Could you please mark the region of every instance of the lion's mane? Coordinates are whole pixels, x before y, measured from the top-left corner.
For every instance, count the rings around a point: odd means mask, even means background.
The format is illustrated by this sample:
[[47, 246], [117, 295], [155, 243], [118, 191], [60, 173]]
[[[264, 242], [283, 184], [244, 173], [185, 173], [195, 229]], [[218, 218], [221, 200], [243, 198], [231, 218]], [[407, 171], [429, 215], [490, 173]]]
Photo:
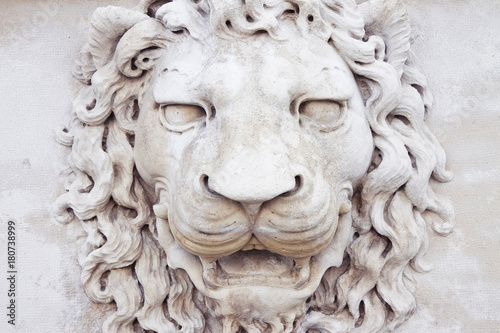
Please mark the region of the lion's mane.
[[[282, 39], [280, 20], [293, 19], [300, 30], [316, 33], [336, 49], [352, 70], [365, 100], [367, 117], [373, 134], [375, 149], [370, 168], [354, 192], [352, 240], [346, 251], [343, 264], [326, 272], [319, 287], [307, 303], [308, 313], [294, 329], [298, 332], [371, 332], [392, 330], [406, 319], [415, 309], [413, 273], [425, 271], [420, 262], [428, 247], [427, 226], [441, 234], [449, 233], [452, 227], [453, 209], [434, 193], [430, 185], [431, 179], [443, 182], [452, 179], [446, 168], [444, 151], [424, 122], [431, 105], [431, 98], [424, 78], [414, 66], [410, 46], [410, 27], [405, 12], [391, 1], [385, 11], [373, 14], [366, 3], [359, 5], [349, 0], [290, 0], [285, 2], [233, 1], [235, 10], [228, 11], [215, 0], [176, 1], [160, 7], [167, 1], [142, 1], [133, 11], [115, 7], [99, 8], [93, 15], [89, 40], [78, 61], [74, 74], [84, 85], [73, 102], [71, 125], [61, 130], [58, 136], [59, 142], [71, 147], [69, 179], [65, 191], [55, 203], [55, 215], [59, 221], [67, 223], [77, 217], [88, 235], [81, 249], [82, 282], [89, 298], [95, 302], [116, 304], [116, 310], [103, 325], [103, 332], [221, 332], [223, 327], [233, 327], [210, 316], [209, 303], [194, 287], [185, 271], [167, 267], [166, 254], [156, 241], [155, 219], [151, 209], [156, 197], [143, 183], [135, 168], [134, 155], [134, 127], [144, 93], [151, 80], [151, 69], [162, 48], [188, 33], [197, 39], [203, 33], [198, 24], [203, 21], [225, 38], [250, 35], [264, 30], [273, 38]], [[184, 12], [185, 22], [168, 22], [161, 18], [177, 11]], [[247, 331], [270, 332], [273, 328], [265, 323], [256, 323]]]

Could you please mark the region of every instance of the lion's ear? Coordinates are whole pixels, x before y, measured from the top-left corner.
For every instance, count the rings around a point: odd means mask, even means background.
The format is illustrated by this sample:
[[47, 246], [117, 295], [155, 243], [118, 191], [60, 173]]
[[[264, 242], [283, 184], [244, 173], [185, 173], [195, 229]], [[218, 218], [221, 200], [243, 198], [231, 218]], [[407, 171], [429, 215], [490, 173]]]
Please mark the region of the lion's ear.
[[119, 7], [109, 6], [104, 8], [98, 8], [94, 13], [91, 20], [91, 27], [89, 42], [89, 51], [92, 57], [94, 65], [97, 70], [107, 65], [113, 58], [121, 73], [128, 77], [138, 77], [145, 71], [149, 70], [154, 66], [155, 60], [159, 58], [160, 50], [165, 47], [166, 41], [164, 35], [165, 28], [161, 23], [145, 14], [140, 12]]
[[109, 63], [113, 57], [118, 42], [127, 31], [140, 22], [149, 19], [148, 15], [121, 7], [109, 6], [99, 8], [94, 11], [91, 20], [91, 26], [89, 40], [89, 50], [96, 68], [99, 69]]
[[137, 77], [143, 74], [143, 72], [151, 69], [154, 65], [157, 59], [160, 58], [167, 41], [164, 35], [165, 28], [161, 23], [153, 19], [150, 19], [140, 22], [135, 25], [125, 33], [118, 43], [115, 53], [115, 61], [121, 73], [128, 77]]

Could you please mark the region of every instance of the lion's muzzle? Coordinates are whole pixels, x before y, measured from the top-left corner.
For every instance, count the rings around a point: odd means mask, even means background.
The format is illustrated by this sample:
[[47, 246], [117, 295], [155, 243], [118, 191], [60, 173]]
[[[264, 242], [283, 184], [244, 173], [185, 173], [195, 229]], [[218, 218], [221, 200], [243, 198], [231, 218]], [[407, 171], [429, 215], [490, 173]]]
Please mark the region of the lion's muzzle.
[[268, 186], [270, 180], [247, 176], [243, 179], [249, 184], [244, 184], [235, 177], [228, 176], [227, 186], [222, 186], [206, 174], [202, 174], [196, 182], [186, 182], [183, 187], [191, 185], [191, 191], [177, 191], [173, 201], [177, 203], [171, 207], [169, 217], [170, 228], [177, 241], [188, 251], [211, 262], [222, 257], [228, 256], [241, 250], [255, 249], [268, 251], [282, 256], [296, 259], [314, 256], [326, 247], [332, 239], [336, 231], [338, 216], [338, 206], [336, 196], [331, 195], [327, 183], [321, 180], [319, 175], [313, 175], [305, 169], [301, 172], [281, 181], [278, 185]]

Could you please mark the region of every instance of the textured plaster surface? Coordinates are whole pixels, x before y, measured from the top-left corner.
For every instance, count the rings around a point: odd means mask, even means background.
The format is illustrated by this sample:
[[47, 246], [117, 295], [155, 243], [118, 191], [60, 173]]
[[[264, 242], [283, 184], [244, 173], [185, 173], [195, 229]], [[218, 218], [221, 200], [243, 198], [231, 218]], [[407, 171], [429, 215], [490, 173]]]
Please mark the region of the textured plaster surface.
[[500, 184], [500, 154], [497, 148], [500, 143], [500, 136], [497, 129], [500, 122], [498, 87], [500, 80], [500, 60], [498, 53], [500, 46], [498, 19], [500, 15], [500, 8], [495, 1], [423, 1], [409, 3], [408, 7], [412, 20], [419, 29], [414, 47], [435, 98], [434, 112], [430, 120], [431, 127], [447, 152], [449, 166], [453, 169], [455, 176], [453, 182], [443, 185], [440, 190], [449, 193], [456, 210], [456, 228], [454, 233], [445, 238], [433, 237], [427, 259], [435, 267], [430, 274], [421, 276], [417, 297], [421, 300], [419, 314], [405, 325], [406, 332], [498, 332], [500, 328], [500, 317], [497, 310], [500, 305], [500, 266], [498, 259], [500, 232], [498, 225], [500, 209], [498, 205]]
[[[0, 183], [0, 249], [6, 249], [6, 221], [15, 221], [17, 230], [17, 316], [15, 329], [8, 325], [5, 314], [0, 313], [0, 332], [98, 332], [107, 307], [97, 306], [87, 300], [80, 285], [76, 251], [78, 239], [76, 226], [59, 226], [49, 215], [50, 206], [62, 188], [57, 179], [63, 167], [66, 151], [54, 142], [52, 130], [63, 121], [77, 88], [70, 73], [79, 48], [84, 43], [89, 15], [94, 8], [110, 3], [106, 1], [71, 2], [67, 1], [28, 1], [18, 2], [1, 0], [0, 5], [0, 90], [3, 101], [1, 110]], [[416, 314], [397, 332], [500, 332], [500, 265], [497, 259], [500, 249], [499, 206], [500, 170], [499, 135], [500, 115], [498, 89], [500, 79], [499, 32], [500, 7], [496, 1], [407, 1], [411, 19], [416, 31], [415, 51], [435, 98], [434, 112], [428, 122], [447, 152], [449, 165], [456, 175], [451, 183], [439, 186], [438, 190], [449, 195], [456, 209], [456, 229], [449, 237], [432, 237], [426, 260], [434, 267], [429, 274], [418, 276], [419, 284], [416, 294], [419, 304]], [[4, 309], [7, 303], [5, 278], [0, 274], [0, 308]], [[0, 261], [1, 273], [6, 275], [6, 251], [2, 251]], [[130, 6], [133, 1], [115, 1], [119, 5]]]

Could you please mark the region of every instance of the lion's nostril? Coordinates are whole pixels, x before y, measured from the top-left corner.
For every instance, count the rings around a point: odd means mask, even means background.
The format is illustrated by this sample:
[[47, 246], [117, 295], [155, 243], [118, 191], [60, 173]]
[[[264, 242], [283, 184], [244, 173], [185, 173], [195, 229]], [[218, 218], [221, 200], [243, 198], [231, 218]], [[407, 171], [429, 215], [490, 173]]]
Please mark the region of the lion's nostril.
[[285, 197], [294, 195], [295, 194], [301, 189], [303, 181], [302, 178], [302, 176], [298, 175], [296, 176], [295, 177], [295, 186], [293, 189], [282, 194], [280, 195]]
[[202, 189], [206, 192], [205, 193], [209, 194], [213, 196], [219, 196], [216, 192], [212, 191], [209, 186], [209, 179], [208, 175], [204, 174], [203, 176], [202, 174], [200, 181]]
[[212, 191], [210, 190], [208, 182], [209, 182], [209, 177], [206, 175], [202, 175], [201, 180], [201, 184], [203, 189], [207, 192], [211, 193]]
[[273, 185], [272, 180], [264, 182], [259, 177], [249, 178], [254, 179], [252, 183], [248, 182], [248, 178], [240, 177], [233, 177], [229, 183], [227, 177], [210, 177], [206, 174], [202, 174], [199, 179], [201, 190], [206, 194], [212, 197], [222, 199], [226, 199], [241, 203], [247, 210], [257, 213], [263, 203], [278, 197], [287, 197], [296, 194], [303, 186], [303, 179], [302, 175], [298, 175], [293, 178], [289, 178], [280, 182], [275, 181]]
[[296, 185], [294, 189], [294, 190], [298, 191], [301, 187], [302, 185], [302, 177], [299, 175], [298, 174], [295, 178]]

